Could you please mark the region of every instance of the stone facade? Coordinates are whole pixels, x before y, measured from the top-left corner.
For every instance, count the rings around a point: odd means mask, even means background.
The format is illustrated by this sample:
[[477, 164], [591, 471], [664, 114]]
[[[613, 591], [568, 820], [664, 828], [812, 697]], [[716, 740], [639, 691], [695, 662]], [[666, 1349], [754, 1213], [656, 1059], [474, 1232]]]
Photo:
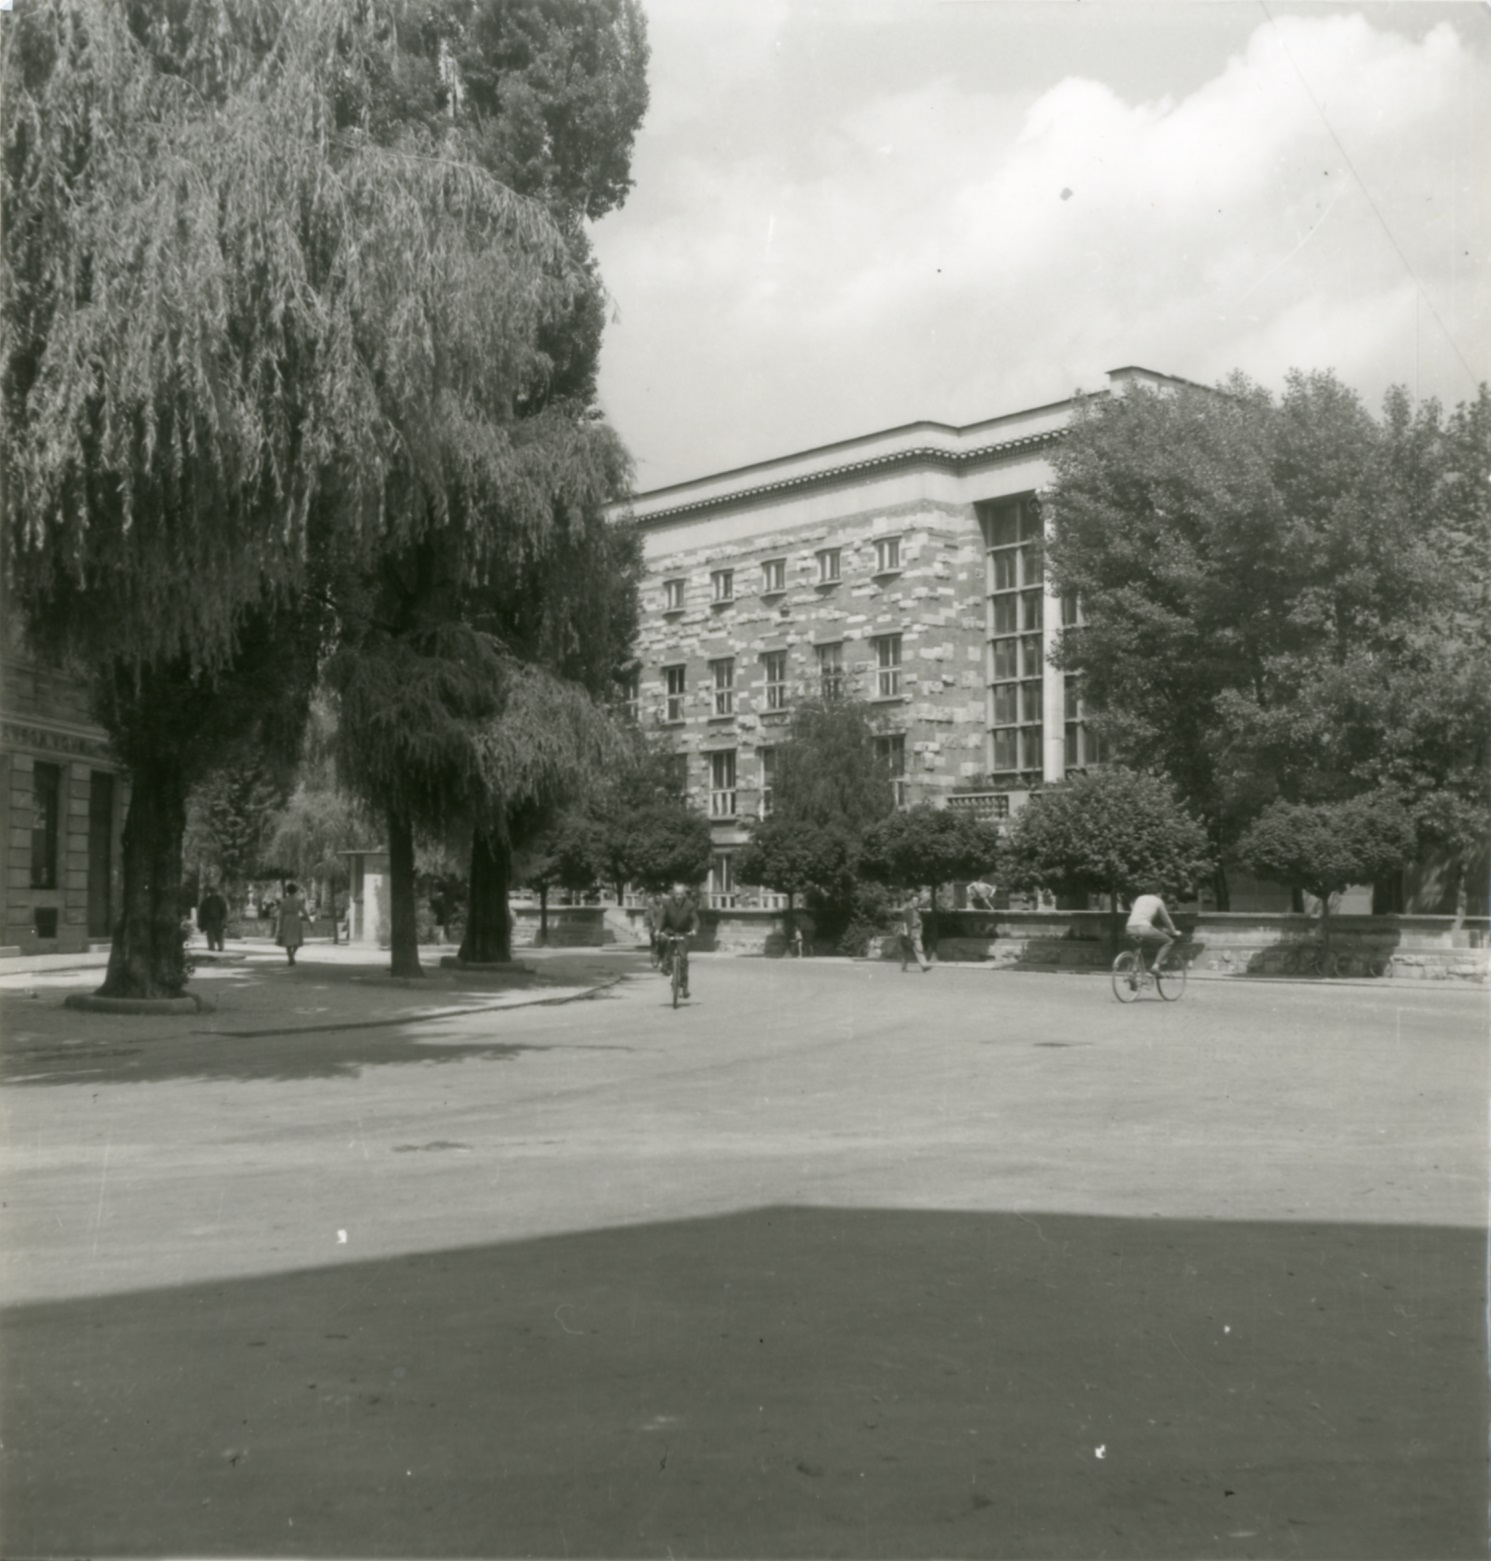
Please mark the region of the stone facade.
[[[718, 853], [709, 891], [716, 906], [737, 903], [727, 858], [769, 802], [771, 749], [782, 740], [795, 703], [831, 678], [872, 706], [904, 801], [960, 805], [995, 818], [1019, 807], [1031, 789], [1091, 760], [1077, 691], [1048, 661], [1063, 622], [1063, 604], [1048, 593], [1041, 570], [1039, 491], [1051, 480], [1050, 455], [1073, 411], [1067, 400], [962, 428], [919, 423], [637, 496], [630, 507], [643, 532], [646, 564], [634, 699], [639, 719], [670, 734], [688, 797], [710, 817]], [[1126, 368], [1109, 379], [1165, 384], [1166, 377]]]
[[127, 783], [111, 753], [105, 734], [90, 721], [82, 689], [64, 675], [8, 654], [0, 675], [0, 820], [0, 950], [30, 954], [76, 952], [108, 941], [120, 906], [122, 824], [128, 800]]

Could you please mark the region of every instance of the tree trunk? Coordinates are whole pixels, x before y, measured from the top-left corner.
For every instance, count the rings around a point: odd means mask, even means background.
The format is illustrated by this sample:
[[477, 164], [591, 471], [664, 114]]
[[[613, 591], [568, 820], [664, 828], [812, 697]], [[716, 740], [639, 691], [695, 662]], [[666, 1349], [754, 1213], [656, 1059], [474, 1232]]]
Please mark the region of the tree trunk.
[[539, 890], [540, 916], [539, 941], [540, 946], [547, 947], [548, 935], [547, 906], [548, 884], [543, 884]]
[[511, 847], [496, 831], [489, 832], [478, 829], [473, 833], [469, 901], [465, 935], [459, 953], [460, 959], [470, 963], [498, 963], [511, 960], [511, 946], [508, 895], [511, 873]]
[[1120, 904], [1120, 892], [1116, 884], [1107, 892], [1110, 903], [1109, 921], [1110, 943], [1110, 953], [1113, 958], [1123, 948], [1125, 927], [1127, 923], [1126, 915]]
[[418, 947], [415, 860], [412, 822], [407, 816], [390, 812], [388, 819], [390, 882], [390, 933], [392, 974], [401, 977], [423, 976]]
[[1213, 885], [1215, 901], [1215, 909], [1219, 912], [1230, 912], [1230, 885], [1226, 869], [1222, 862], [1218, 861], [1213, 873]]
[[122, 910], [114, 932], [108, 968], [98, 995], [129, 998], [181, 996], [186, 981], [181, 930], [182, 908], [180, 898], [187, 787], [180, 762], [164, 756], [148, 765], [131, 769], [131, 796], [122, 838]]
[[1331, 890], [1327, 885], [1320, 896], [1321, 954], [1321, 975], [1331, 974], [1330, 941], [1330, 912]]

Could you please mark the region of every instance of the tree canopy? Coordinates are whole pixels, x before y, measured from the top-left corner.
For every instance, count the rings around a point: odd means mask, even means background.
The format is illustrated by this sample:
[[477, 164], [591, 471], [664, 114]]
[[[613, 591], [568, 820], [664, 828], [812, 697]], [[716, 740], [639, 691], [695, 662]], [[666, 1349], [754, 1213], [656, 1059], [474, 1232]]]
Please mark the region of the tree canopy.
[[1447, 419], [1433, 402], [1416, 406], [1394, 391], [1377, 419], [1333, 375], [1293, 373], [1279, 401], [1237, 376], [1215, 391], [1137, 389], [1084, 404], [1056, 460], [1050, 564], [1055, 584], [1080, 602], [1082, 622], [1064, 632], [1059, 661], [1077, 674], [1116, 759], [1169, 774], [1224, 848], [1269, 800], [1328, 801], [1391, 782], [1425, 803], [1448, 786], [1469, 805], [1488, 794], [1486, 702], [1469, 694], [1491, 674], [1483, 606], [1491, 573], [1485, 473], [1491, 463], [1491, 418], [1485, 394]]
[[940, 809], [925, 803], [880, 819], [867, 830], [862, 843], [861, 869], [868, 878], [894, 888], [928, 888], [934, 900], [939, 886], [961, 879], [971, 879], [992, 869], [1003, 849], [998, 828], [952, 809]]

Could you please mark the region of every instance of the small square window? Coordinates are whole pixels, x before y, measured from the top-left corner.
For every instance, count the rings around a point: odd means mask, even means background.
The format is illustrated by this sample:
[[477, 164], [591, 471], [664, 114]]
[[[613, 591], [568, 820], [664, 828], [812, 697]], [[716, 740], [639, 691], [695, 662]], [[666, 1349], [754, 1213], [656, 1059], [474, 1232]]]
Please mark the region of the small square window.
[[897, 537], [888, 537], [876, 540], [876, 572], [880, 574], [895, 572], [901, 570], [901, 539]]
[[685, 580], [681, 578], [675, 578], [664, 581], [664, 612], [682, 611], [684, 605], [684, 596]]
[[822, 585], [838, 583], [841, 578], [841, 548], [823, 549], [817, 553], [818, 575], [818, 582]]
[[762, 566], [762, 594], [775, 594], [784, 592], [786, 588], [785, 575], [786, 559], [772, 559], [764, 562]]
[[734, 569], [722, 569], [711, 573], [712, 601], [717, 604], [734, 601]]

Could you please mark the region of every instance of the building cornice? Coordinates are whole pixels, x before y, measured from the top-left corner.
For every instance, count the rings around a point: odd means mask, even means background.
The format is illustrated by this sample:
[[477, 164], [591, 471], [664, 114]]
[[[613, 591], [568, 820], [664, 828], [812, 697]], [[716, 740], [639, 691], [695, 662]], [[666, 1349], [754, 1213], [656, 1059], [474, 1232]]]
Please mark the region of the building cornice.
[[961, 471], [1003, 459], [1012, 454], [1030, 451], [1058, 442], [1065, 434], [1065, 428], [1057, 428], [966, 450], [935, 446], [917, 446], [696, 500], [634, 517], [637, 525], [643, 529], [760, 500], [777, 494], [798, 493], [853, 480], [866, 475], [919, 466]]

